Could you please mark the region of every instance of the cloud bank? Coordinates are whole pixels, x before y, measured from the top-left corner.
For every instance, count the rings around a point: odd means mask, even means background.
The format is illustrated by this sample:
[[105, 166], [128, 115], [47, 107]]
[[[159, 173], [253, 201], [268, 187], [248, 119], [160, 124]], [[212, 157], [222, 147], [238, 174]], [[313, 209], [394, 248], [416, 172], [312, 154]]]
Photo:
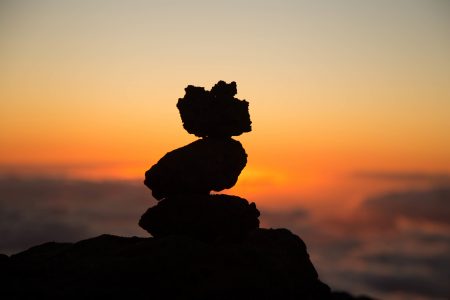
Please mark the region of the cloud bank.
[[[306, 243], [313, 262], [318, 269], [321, 279], [337, 289], [347, 290], [356, 293], [364, 293], [384, 299], [448, 299], [450, 291], [447, 281], [450, 274], [450, 185], [440, 185], [426, 189], [411, 189], [370, 196], [346, 217], [324, 218], [301, 207], [278, 211], [262, 209], [260, 220], [263, 227], [288, 228], [301, 237]], [[75, 241], [104, 233], [128, 236], [148, 236], [137, 224], [141, 213], [156, 203], [147, 188], [140, 182], [118, 181], [91, 181], [39, 178], [13, 178], [1, 177], [0, 183], [0, 253], [11, 254], [46, 241]]]
[[137, 221], [144, 210], [156, 202], [148, 191], [141, 183], [122, 181], [108, 181], [100, 182], [62, 179], [36, 178], [0, 178], [0, 185], [0, 245], [0, 252], [9, 254], [26, 249], [31, 246], [48, 241], [70, 242], [104, 233], [108, 233], [120, 235], [146, 235], [137, 225]]

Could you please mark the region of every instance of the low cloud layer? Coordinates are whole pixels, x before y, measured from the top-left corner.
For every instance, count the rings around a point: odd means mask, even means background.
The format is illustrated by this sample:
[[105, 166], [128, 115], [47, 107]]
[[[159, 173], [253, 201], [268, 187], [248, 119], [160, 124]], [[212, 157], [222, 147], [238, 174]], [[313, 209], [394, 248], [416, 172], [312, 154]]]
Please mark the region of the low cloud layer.
[[417, 221], [426, 221], [436, 223], [442, 223], [450, 225], [450, 188], [446, 187], [436, 187], [436, 188], [425, 190], [415, 190], [392, 193], [370, 198], [364, 202], [361, 209], [377, 216], [386, 222], [390, 222], [394, 221], [398, 218], [404, 218]]
[[319, 218], [308, 212], [299, 213], [285, 212], [262, 212], [263, 223], [280, 227], [288, 227], [301, 236], [307, 244], [312, 258], [323, 280], [330, 283], [333, 287], [358, 293], [367, 293], [382, 299], [448, 299], [450, 292], [448, 281], [450, 275], [450, 187], [440, 185], [433, 188], [397, 191], [369, 197], [350, 213], [344, 216], [332, 218]]
[[73, 180], [65, 180], [42, 178], [27, 179], [13, 178], [1, 178], [0, 183], [0, 243], [0, 252], [8, 254], [23, 250], [31, 246], [48, 241], [73, 241], [98, 235], [106, 232], [119, 235], [144, 235], [147, 234], [136, 225], [141, 214], [150, 206], [154, 205], [155, 201], [148, 190], [140, 183], [121, 181], [112, 181], [100, 182]]
[[[371, 196], [352, 212], [344, 217], [328, 218], [321, 217], [316, 211], [308, 211], [301, 207], [287, 210], [261, 210], [261, 225], [265, 227], [285, 227], [297, 234], [305, 241], [312, 259], [322, 279], [336, 289], [347, 290], [359, 294], [364, 293], [384, 299], [448, 299], [450, 292], [447, 281], [450, 276], [450, 187], [444, 184], [433, 188], [419, 190], [413, 189]], [[140, 215], [156, 203], [148, 189], [140, 182], [114, 181], [96, 182], [90, 181], [32, 178], [25, 179], [2, 177], [0, 183], [0, 253], [15, 253], [37, 244], [49, 241], [74, 241], [105, 233], [129, 236], [133, 235], [148, 236], [137, 224]]]

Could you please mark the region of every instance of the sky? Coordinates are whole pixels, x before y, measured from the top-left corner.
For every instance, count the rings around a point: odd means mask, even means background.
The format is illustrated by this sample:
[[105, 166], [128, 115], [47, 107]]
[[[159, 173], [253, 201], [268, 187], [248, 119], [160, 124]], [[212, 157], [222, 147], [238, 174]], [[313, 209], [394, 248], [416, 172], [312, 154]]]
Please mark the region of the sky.
[[[238, 98], [249, 101], [253, 131], [236, 137], [246, 149], [248, 162], [235, 187], [224, 192], [254, 201], [263, 212], [262, 225], [288, 227], [305, 239], [319, 272], [338, 287], [380, 295], [387, 299], [444, 299], [450, 292], [436, 278], [433, 292], [413, 289], [411, 274], [429, 278], [449, 276], [435, 268], [429, 257], [441, 258], [440, 265], [449, 264], [449, 255], [440, 255], [450, 248], [449, 201], [450, 171], [450, 2], [445, 0], [311, 1], [201, 1], [1, 0], [0, 5], [0, 211], [4, 216], [22, 215], [24, 221], [13, 228], [4, 220], [0, 229], [12, 238], [1, 246], [5, 252], [17, 251], [48, 239], [78, 239], [107, 230], [112, 233], [146, 235], [134, 222], [154, 201], [142, 182], [145, 171], [166, 153], [197, 139], [184, 131], [176, 106], [177, 99], [184, 96], [184, 89], [188, 84], [210, 88], [219, 80], [237, 81]], [[118, 215], [124, 204], [105, 189], [121, 190], [121, 195], [133, 194], [135, 206], [126, 216]], [[53, 225], [43, 226], [44, 216], [51, 216], [62, 225], [60, 232], [52, 232]], [[345, 256], [340, 265], [324, 250], [330, 247]], [[395, 278], [388, 277], [410, 262], [414, 267]], [[98, 196], [97, 200], [85, 201], [84, 193]], [[41, 233], [28, 231], [40, 221]], [[35, 197], [31, 192], [37, 185], [41, 196]], [[25, 231], [27, 239], [14, 240]], [[393, 236], [385, 236], [387, 223]], [[113, 206], [100, 213], [107, 202]], [[35, 212], [28, 211], [27, 205], [37, 208]], [[382, 248], [391, 243], [392, 249]]]

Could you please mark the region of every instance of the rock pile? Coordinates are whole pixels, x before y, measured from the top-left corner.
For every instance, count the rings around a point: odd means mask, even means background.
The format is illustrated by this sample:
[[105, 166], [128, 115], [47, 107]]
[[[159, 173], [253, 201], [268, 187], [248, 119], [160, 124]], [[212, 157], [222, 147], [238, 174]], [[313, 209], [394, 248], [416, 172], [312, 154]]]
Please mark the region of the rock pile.
[[247, 163], [247, 155], [241, 143], [230, 137], [251, 131], [251, 124], [247, 101], [235, 98], [237, 90], [235, 81], [228, 84], [220, 80], [210, 91], [190, 85], [185, 89], [186, 93], [184, 97], [179, 99], [177, 105], [185, 130], [201, 138], [196, 141], [168, 153], [146, 172], [144, 184], [152, 190], [152, 195], [161, 202], [151, 208], [140, 218], [139, 225], [155, 237], [161, 237], [171, 235], [185, 235], [204, 240], [214, 240], [220, 238], [242, 239], [250, 231], [259, 227], [259, 212], [254, 204], [236, 196], [220, 195], [210, 195], [211, 191], [219, 191], [233, 187], [236, 183], [239, 175]]
[[[247, 101], [236, 99], [236, 84], [219, 81], [209, 92], [201, 87], [187, 86], [185, 95], [177, 104], [184, 128], [201, 139], [168, 153], [146, 172], [144, 184], [152, 190], [153, 196], [159, 201], [157, 205], [148, 209], [140, 219], [139, 225], [155, 237], [151, 252], [161, 262], [160, 250], [166, 253], [167, 259], [163, 269], [170, 274], [170, 280], [161, 279], [155, 287], [168, 285], [178, 288], [190, 280], [189, 288], [180, 292], [184, 299], [216, 299], [301, 299], [320, 300], [333, 299], [329, 287], [318, 279], [318, 275], [309, 258], [304, 242], [297, 236], [285, 229], [259, 229], [259, 212], [254, 204], [240, 197], [221, 194], [210, 194], [211, 191], [219, 191], [234, 186], [247, 161], [247, 156], [242, 145], [231, 137], [252, 130]], [[168, 253], [168, 244], [174, 241], [178, 252]], [[153, 267], [159, 276], [164, 273]], [[187, 276], [183, 275], [184, 269], [189, 270]], [[179, 280], [173, 280], [181, 275]]]
[[156, 238], [121, 237], [105, 235], [71, 244], [49, 242], [9, 257], [0, 253], [0, 276], [2, 299], [183, 299], [208, 300], [243, 299], [322, 300], [371, 300], [366, 297], [355, 298], [345, 293], [331, 293], [329, 287], [318, 279], [318, 275], [309, 257], [305, 243], [287, 229], [269, 229], [259, 228], [259, 212], [254, 204], [236, 196], [209, 193], [232, 187], [246, 164], [247, 156], [241, 144], [230, 137], [251, 130], [247, 102], [234, 98], [237, 84], [220, 81], [209, 91], [198, 87], [188, 86], [184, 98], [178, 100], [178, 107], [186, 130], [200, 137], [197, 141], [168, 153], [146, 172], [145, 183], [159, 202], [141, 217], [139, 225]]

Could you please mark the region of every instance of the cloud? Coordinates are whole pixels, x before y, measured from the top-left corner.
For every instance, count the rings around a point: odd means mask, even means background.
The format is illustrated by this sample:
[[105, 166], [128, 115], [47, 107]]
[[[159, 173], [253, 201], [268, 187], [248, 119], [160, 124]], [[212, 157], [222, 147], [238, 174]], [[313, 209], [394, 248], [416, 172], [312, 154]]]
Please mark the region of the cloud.
[[[331, 229], [335, 237], [341, 235], [342, 241], [352, 238], [358, 241], [353, 248], [346, 249], [341, 247], [336, 248], [332, 240], [328, 247], [323, 246], [324, 251], [319, 250], [322, 259], [321, 264], [327, 268], [322, 272], [330, 281], [342, 286], [343, 289], [351, 289], [371, 293], [375, 296], [385, 299], [447, 299], [450, 294], [450, 288], [448, 284], [450, 265], [450, 204], [450, 187], [446, 185], [423, 189], [409, 189], [370, 196], [344, 220], [329, 220], [328, 224], [321, 224], [320, 229], [328, 233]], [[328, 259], [327, 249], [340, 249], [340, 259]]]
[[363, 202], [361, 207], [361, 211], [369, 212], [381, 218], [387, 222], [392, 221], [398, 218], [405, 218], [420, 221], [426, 221], [440, 223], [450, 225], [450, 187], [438, 187], [433, 189], [421, 190], [415, 190], [390, 193], [370, 198]]
[[[271, 212], [262, 211], [262, 218], [267, 226], [286, 227], [298, 234], [306, 243], [313, 262], [323, 280], [338, 289], [367, 294], [383, 299], [447, 299], [450, 292], [447, 281], [450, 276], [450, 230], [450, 186], [444, 185], [422, 189], [412, 188], [370, 196], [349, 214], [324, 217], [300, 208], [298, 214], [287, 211]], [[335, 199], [338, 204], [341, 199]]]
[[274, 227], [287, 227], [286, 225], [304, 224], [308, 223], [309, 219], [309, 212], [302, 208], [297, 208], [286, 210], [281, 210], [277, 211], [273, 210], [262, 210], [260, 220], [261, 218], [261, 226]]
[[5, 178], [0, 178], [0, 243], [0, 253], [12, 253], [23, 250], [33, 245], [49, 241], [74, 241], [104, 233], [108, 233], [120, 235], [147, 235], [137, 224], [140, 216], [150, 206], [154, 205], [155, 201], [148, 190], [140, 183], [128, 181], [92, 181], [57, 179], [41, 178]]
[[436, 173], [414, 172], [398, 172], [376, 171], [359, 171], [351, 174], [352, 177], [362, 179], [376, 180], [395, 181], [418, 182], [422, 181], [427, 182], [438, 184], [450, 184], [450, 174], [446, 173]]
[[[365, 284], [368, 288], [388, 294], [402, 293], [407, 300], [413, 297], [422, 297], [426, 299], [445, 299], [450, 293], [450, 288], [447, 281], [450, 276], [450, 235], [448, 231], [432, 232], [419, 226], [413, 229], [409, 228], [397, 229], [395, 234], [382, 236], [382, 234], [368, 238], [360, 249], [352, 255], [350, 267], [347, 271], [358, 277], [358, 281]], [[431, 238], [425, 238], [428, 234]]]
[[[307, 244], [309, 253], [322, 279], [336, 289], [374, 296], [383, 299], [445, 299], [450, 293], [447, 283], [450, 267], [449, 255], [450, 251], [449, 204], [450, 186], [422, 189], [409, 189], [370, 196], [345, 218], [319, 216], [320, 211], [309, 211], [301, 207], [282, 210], [261, 209], [261, 226], [277, 228], [284, 227], [299, 235]], [[129, 236], [133, 235], [148, 236], [138, 225], [137, 221], [147, 208], [156, 204], [150, 192], [141, 182], [119, 181], [92, 181], [39, 178], [10, 178], [2, 177], [0, 183], [0, 253], [15, 253], [37, 244], [49, 241], [73, 241], [105, 233]], [[344, 199], [336, 199], [337, 204]]]
[[429, 276], [414, 274], [399, 274], [394, 272], [388, 273], [379, 273], [373, 270], [368, 270], [364, 272], [356, 272], [345, 270], [339, 274], [340, 277], [349, 282], [353, 282], [354, 286], [360, 284], [366, 285], [363, 289], [368, 293], [370, 292], [372, 297], [375, 293], [379, 299], [394, 299], [409, 300], [418, 299], [441, 300], [448, 299], [448, 285], [447, 281], [441, 278], [437, 279]]

